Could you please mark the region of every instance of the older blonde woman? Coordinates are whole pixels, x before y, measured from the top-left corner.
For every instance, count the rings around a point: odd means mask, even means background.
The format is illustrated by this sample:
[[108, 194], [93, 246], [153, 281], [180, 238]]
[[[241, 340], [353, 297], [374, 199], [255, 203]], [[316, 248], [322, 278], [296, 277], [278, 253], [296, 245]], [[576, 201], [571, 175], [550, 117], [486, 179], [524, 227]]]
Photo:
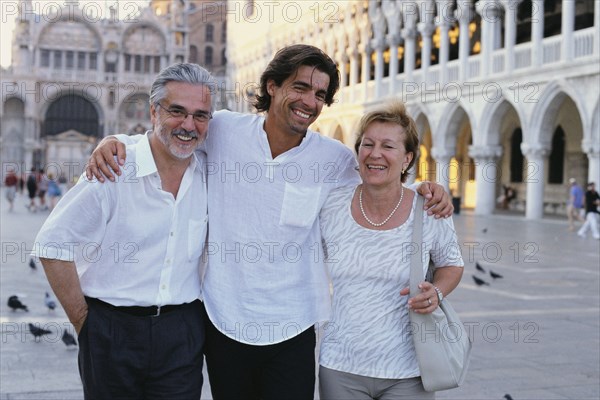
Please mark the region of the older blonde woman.
[[[410, 246], [417, 194], [403, 185], [416, 158], [418, 147], [418, 138], [414, 121], [407, 113], [403, 103], [395, 102], [383, 109], [366, 114], [361, 120], [357, 143], [359, 167], [362, 185], [341, 188], [331, 193], [321, 212], [320, 221], [333, 288], [333, 310], [321, 347], [319, 376], [321, 399], [432, 399], [435, 395], [424, 391], [409, 327], [409, 307], [419, 313], [430, 313], [438, 307], [440, 301], [457, 286], [462, 276], [463, 264], [452, 220], [423, 217], [423, 243], [436, 267], [433, 282], [421, 282], [421, 292], [409, 300]], [[426, 272], [428, 263], [424, 262], [423, 267]]]

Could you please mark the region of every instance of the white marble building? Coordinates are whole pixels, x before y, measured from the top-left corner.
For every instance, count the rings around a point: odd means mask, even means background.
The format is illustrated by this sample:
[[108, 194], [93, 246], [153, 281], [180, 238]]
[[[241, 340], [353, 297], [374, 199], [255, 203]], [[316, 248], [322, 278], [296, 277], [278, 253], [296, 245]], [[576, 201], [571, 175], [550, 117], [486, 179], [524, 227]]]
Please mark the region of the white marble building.
[[[23, 173], [30, 169], [51, 167], [55, 175], [64, 174], [69, 179], [79, 174], [96, 142], [107, 134], [122, 132], [135, 133], [150, 129], [149, 100], [150, 86], [159, 70], [175, 62], [187, 61], [203, 63], [221, 81], [225, 81], [225, 22], [204, 13], [207, 0], [152, 0], [146, 8], [139, 8], [130, 2], [120, 9], [99, 3], [92, 4], [75, 1], [34, 3], [30, 0], [21, 0], [11, 3], [18, 6], [18, 16], [12, 43], [12, 66], [1, 73], [2, 95], [0, 109], [0, 155], [3, 167], [2, 178], [9, 166]], [[219, 98], [215, 96], [215, 107], [222, 108]], [[211, 6], [222, 2], [210, 2]]]
[[289, 44], [308, 43], [322, 48], [337, 62], [341, 75], [341, 88], [334, 106], [325, 109], [314, 128], [353, 147], [356, 127], [362, 114], [393, 97], [404, 99], [418, 124], [422, 142], [420, 159], [415, 172], [417, 179], [437, 180], [462, 200], [462, 207], [472, 208], [480, 215], [494, 212], [503, 185], [510, 185], [517, 190], [517, 199], [511, 206], [531, 218], [540, 218], [546, 213], [563, 213], [568, 191], [568, 178], [575, 177], [581, 184], [589, 181], [600, 182], [600, 6], [599, 0], [404, 0], [301, 2], [266, 2], [246, 0], [229, 3], [226, 14], [228, 21], [228, 74], [231, 82], [236, 82], [229, 92], [229, 107], [239, 111], [252, 111], [251, 102], [260, 74], [277, 49]]

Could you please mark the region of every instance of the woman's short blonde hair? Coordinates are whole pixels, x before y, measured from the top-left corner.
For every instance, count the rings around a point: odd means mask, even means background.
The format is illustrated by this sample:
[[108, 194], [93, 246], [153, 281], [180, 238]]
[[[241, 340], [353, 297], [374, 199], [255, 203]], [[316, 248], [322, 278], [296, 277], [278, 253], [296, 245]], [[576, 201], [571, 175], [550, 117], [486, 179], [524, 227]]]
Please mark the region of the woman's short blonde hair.
[[412, 159], [405, 171], [401, 176], [401, 181], [405, 182], [410, 170], [416, 161], [419, 147], [419, 140], [415, 121], [407, 112], [404, 102], [396, 100], [387, 103], [380, 109], [369, 112], [363, 116], [359, 123], [358, 134], [355, 144], [355, 150], [357, 155], [365, 132], [369, 125], [374, 122], [379, 122], [399, 125], [403, 128], [405, 135], [404, 145], [407, 153], [413, 153]]

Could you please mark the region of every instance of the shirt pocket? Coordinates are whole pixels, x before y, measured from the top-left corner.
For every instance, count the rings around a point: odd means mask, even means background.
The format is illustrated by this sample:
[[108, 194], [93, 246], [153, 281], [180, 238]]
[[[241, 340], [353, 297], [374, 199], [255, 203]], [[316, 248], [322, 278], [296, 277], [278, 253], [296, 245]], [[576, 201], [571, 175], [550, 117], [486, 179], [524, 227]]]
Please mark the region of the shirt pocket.
[[282, 208], [280, 218], [279, 224], [284, 225], [298, 227], [311, 227], [313, 224], [318, 214], [321, 187], [308, 187], [298, 184], [286, 182]]
[[208, 220], [208, 216], [206, 216], [202, 219], [198, 220], [189, 220], [188, 227], [188, 257], [190, 261], [198, 258], [202, 253], [206, 240], [207, 224]]

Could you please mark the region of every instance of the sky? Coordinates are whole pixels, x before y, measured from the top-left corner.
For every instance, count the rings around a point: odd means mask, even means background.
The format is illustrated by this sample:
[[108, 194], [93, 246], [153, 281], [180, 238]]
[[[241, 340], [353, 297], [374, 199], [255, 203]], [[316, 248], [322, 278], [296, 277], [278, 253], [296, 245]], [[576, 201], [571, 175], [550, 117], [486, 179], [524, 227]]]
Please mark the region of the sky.
[[[12, 34], [18, 9], [22, 6], [22, 0], [0, 0], [0, 66], [7, 67], [11, 65], [11, 46]], [[123, 19], [135, 11], [139, 5], [143, 6], [148, 4], [148, 0], [79, 0], [80, 8], [94, 12], [93, 16], [93, 20], [103, 17], [109, 17], [109, 6], [114, 5], [118, 5], [118, 17]], [[65, 0], [33, 0], [33, 13], [39, 13], [48, 12], [65, 4]]]

